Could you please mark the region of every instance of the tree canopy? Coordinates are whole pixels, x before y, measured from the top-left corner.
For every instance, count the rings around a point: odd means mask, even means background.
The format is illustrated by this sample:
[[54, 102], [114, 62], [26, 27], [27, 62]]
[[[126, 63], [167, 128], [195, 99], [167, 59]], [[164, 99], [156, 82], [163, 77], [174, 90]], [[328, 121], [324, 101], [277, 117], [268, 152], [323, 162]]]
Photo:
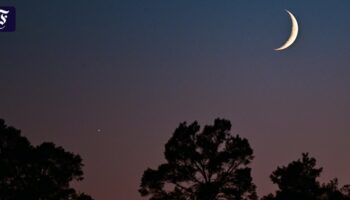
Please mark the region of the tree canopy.
[[[177, 127], [172, 136], [166, 144], [164, 154], [166, 162], [160, 165], [155, 169], [146, 169], [143, 174], [139, 191], [141, 195], [151, 200], [257, 200], [256, 188], [252, 181], [250, 164], [253, 158], [253, 151], [246, 139], [242, 138], [238, 135], [233, 135], [230, 133], [231, 127], [230, 121], [223, 119], [216, 119], [213, 125], [206, 125], [202, 130], [197, 122], [188, 125], [186, 122], [182, 123]], [[261, 200], [350, 200], [350, 185], [339, 186], [338, 180], [336, 178], [326, 183], [321, 183], [318, 179], [322, 172], [322, 168], [317, 166], [316, 159], [312, 157], [307, 153], [303, 153], [301, 158], [288, 164], [287, 166], [278, 167], [270, 176], [272, 183], [277, 185], [278, 189], [275, 193], [264, 196]]]
[[322, 168], [316, 167], [316, 158], [310, 157], [308, 153], [303, 153], [302, 158], [297, 160], [290, 163], [286, 166], [279, 167], [272, 173], [270, 177], [273, 183], [278, 185], [278, 189], [275, 194], [270, 194], [264, 197], [263, 200], [294, 200], [298, 199], [307, 200], [350, 200], [349, 191], [349, 186], [344, 186], [341, 188], [338, 187], [338, 182], [336, 178], [327, 183], [322, 184], [317, 180], [321, 174]]
[[197, 122], [187, 125], [187, 123], [181, 123], [165, 146], [165, 154], [166, 163], [162, 164], [156, 169], [147, 169], [144, 173], [142, 178], [139, 192], [143, 196], [148, 196], [152, 200], [237, 200], [257, 199], [255, 188], [256, 188], [252, 181], [251, 170], [248, 166], [251, 162], [253, 158], [253, 151], [249, 144], [247, 139], [242, 138], [238, 135], [234, 136], [230, 134], [231, 126], [230, 121], [222, 119], [216, 119], [213, 125], [207, 125], [201, 130]]
[[4, 120], [0, 119], [0, 199], [3, 200], [94, 200], [88, 195], [84, 194], [80, 194], [73, 189], [70, 185], [70, 181], [80, 181], [83, 179], [82, 160], [80, 156], [66, 151], [61, 147], [57, 147], [54, 143], [43, 143], [37, 146], [31, 145], [27, 138], [21, 135], [20, 130], [10, 127], [5, 124]]

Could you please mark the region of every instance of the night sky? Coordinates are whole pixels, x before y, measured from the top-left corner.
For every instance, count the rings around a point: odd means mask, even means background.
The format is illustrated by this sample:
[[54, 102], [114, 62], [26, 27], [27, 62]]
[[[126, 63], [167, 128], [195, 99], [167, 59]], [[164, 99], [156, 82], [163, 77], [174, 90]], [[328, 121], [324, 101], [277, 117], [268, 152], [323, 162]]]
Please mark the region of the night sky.
[[[248, 138], [254, 151], [253, 175], [260, 196], [275, 190], [268, 176], [279, 165], [284, 165], [300, 157], [302, 152], [310, 152], [324, 169], [322, 180], [338, 177], [341, 184], [350, 183], [350, 77], [350, 0], [317, 0], [299, 1], [273, 0], [172, 1], [168, 0], [136, 1], [132, 0], [78, 1], [15, 1], [5, 0], [0, 5], [14, 5], [17, 10], [17, 31], [13, 33], [0, 33], [0, 116], [6, 123], [22, 130], [23, 135], [35, 144], [50, 141], [82, 156], [84, 162], [85, 180], [76, 186], [79, 190], [89, 193], [97, 200], [142, 200], [137, 191], [143, 171], [148, 167], [155, 167], [163, 162], [164, 145], [180, 122], [198, 120], [200, 124], [211, 124], [216, 117], [230, 119], [233, 125], [233, 133]], [[290, 48], [279, 52], [272, 50], [282, 45], [289, 35], [291, 23], [285, 9], [290, 10], [298, 19], [300, 31], [297, 41]]]

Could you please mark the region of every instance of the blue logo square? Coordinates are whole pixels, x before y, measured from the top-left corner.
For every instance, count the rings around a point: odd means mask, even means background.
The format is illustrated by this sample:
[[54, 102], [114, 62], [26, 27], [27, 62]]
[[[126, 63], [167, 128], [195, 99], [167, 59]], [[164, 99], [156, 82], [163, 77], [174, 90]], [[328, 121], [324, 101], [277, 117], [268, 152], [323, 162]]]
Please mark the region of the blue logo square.
[[15, 7], [4, 6], [0, 6], [0, 32], [14, 32], [16, 28], [16, 11]]

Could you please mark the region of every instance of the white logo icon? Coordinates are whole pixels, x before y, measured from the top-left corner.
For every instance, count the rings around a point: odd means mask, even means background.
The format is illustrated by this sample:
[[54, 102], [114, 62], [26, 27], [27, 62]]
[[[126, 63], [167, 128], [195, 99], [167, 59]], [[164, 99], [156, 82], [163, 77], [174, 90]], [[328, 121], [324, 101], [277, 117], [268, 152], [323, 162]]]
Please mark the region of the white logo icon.
[[5, 26], [7, 19], [8, 16], [6, 15], [10, 12], [5, 10], [0, 9], [0, 29], [4, 29], [5, 27]]

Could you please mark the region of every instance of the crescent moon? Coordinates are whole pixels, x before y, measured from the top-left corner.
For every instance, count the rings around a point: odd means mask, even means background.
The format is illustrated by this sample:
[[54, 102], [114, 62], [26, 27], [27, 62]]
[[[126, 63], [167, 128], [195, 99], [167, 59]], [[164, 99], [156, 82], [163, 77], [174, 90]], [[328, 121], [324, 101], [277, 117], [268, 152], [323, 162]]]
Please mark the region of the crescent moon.
[[290, 11], [286, 10], [286, 11], [289, 15], [291, 19], [292, 23], [292, 26], [291, 33], [287, 41], [280, 47], [274, 50], [278, 51], [283, 50], [289, 47], [294, 43], [297, 38], [299, 30], [299, 28], [297, 20], [295, 17]]

